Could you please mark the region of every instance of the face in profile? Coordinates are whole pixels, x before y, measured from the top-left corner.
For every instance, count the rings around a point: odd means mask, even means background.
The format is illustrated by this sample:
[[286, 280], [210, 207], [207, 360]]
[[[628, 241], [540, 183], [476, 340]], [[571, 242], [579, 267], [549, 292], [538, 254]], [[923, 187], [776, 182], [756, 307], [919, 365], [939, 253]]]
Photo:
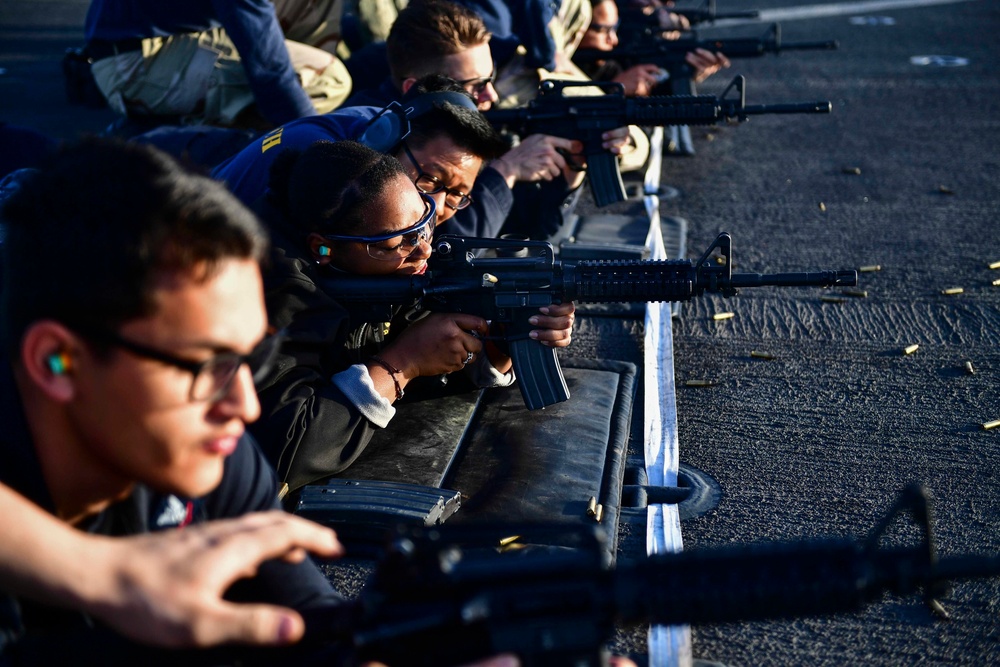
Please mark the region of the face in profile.
[[[257, 419], [260, 410], [249, 366], [242, 363], [227, 387], [209, 377], [201, 377], [195, 390], [195, 373], [115, 344], [99, 356], [83, 344], [73, 366], [74, 400], [67, 406], [72, 423], [93, 463], [109, 477], [141, 482], [156, 490], [193, 498], [210, 492], [221, 481], [224, 461], [235, 449], [247, 423]], [[153, 290], [156, 314], [126, 322], [113, 335], [142, 349], [188, 362], [201, 363], [225, 353], [249, 354], [262, 339], [267, 325], [259, 267], [254, 260], [226, 259], [206, 278], [203, 266], [194, 271], [177, 271], [161, 274]]]
[[491, 108], [493, 104], [500, 99], [494, 86], [496, 71], [488, 41], [442, 58], [442, 74], [457, 81], [475, 100], [480, 111], [485, 111]]
[[608, 0], [594, 5], [591, 22], [579, 44], [579, 48], [587, 48], [608, 51], [614, 49], [619, 43], [617, 32], [619, 17], [617, 6], [613, 1]]

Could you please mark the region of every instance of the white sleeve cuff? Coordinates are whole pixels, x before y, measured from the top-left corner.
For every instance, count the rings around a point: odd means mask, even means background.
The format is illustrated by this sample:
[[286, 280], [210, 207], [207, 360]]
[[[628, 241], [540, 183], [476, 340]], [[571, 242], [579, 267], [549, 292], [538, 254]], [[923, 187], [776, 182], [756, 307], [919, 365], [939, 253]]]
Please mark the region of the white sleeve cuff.
[[352, 366], [345, 370], [332, 376], [331, 381], [351, 402], [361, 414], [376, 426], [384, 429], [395, 414], [395, 409], [390, 401], [379, 393], [375, 388], [367, 367], [361, 363]]
[[466, 366], [466, 372], [470, 380], [475, 386], [484, 388], [505, 387], [512, 385], [516, 379], [513, 368], [506, 373], [502, 373], [495, 368], [490, 362], [487, 355], [485, 353], [476, 355], [473, 361]]

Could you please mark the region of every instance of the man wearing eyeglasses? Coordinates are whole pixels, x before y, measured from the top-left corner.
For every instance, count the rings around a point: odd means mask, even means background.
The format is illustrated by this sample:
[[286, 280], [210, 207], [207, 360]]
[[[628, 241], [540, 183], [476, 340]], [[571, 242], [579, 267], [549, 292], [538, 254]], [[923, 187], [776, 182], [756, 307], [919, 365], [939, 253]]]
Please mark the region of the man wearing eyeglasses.
[[[417, 80], [430, 74], [440, 74], [456, 80], [475, 100], [480, 111], [489, 110], [499, 99], [495, 85], [497, 73], [490, 45], [491, 36], [482, 19], [470, 9], [456, 3], [437, 0], [422, 0], [410, 4], [399, 13], [386, 42], [386, 47], [390, 76], [375, 88], [363, 89], [349, 97], [343, 106], [366, 105], [381, 106], [407, 93]], [[487, 177], [499, 175], [510, 189], [520, 182], [552, 181], [562, 175], [569, 187], [578, 187], [584, 175], [567, 162], [566, 155], [580, 151], [580, 144], [564, 138], [542, 135], [533, 135], [525, 138], [500, 158], [490, 163], [483, 175]], [[620, 151], [623, 140], [620, 132], [609, 135], [607, 149]]]
[[[482, 18], [469, 8], [447, 0], [421, 0], [411, 3], [399, 13], [385, 42], [390, 74], [379, 86], [355, 93], [342, 105], [384, 105], [408, 92], [419, 78], [433, 73], [454, 78], [476, 100], [479, 110], [488, 111], [499, 99], [495, 85], [497, 72], [491, 48], [491, 35]], [[562, 222], [563, 203], [582, 185], [585, 173], [578, 157], [582, 149], [581, 142], [548, 135], [535, 134], [523, 137], [503, 155], [488, 163], [479, 177], [478, 191], [488, 188], [504, 206], [491, 214], [490, 222], [486, 226], [469, 221], [480, 213], [474, 210], [458, 215], [453, 225], [490, 231], [480, 236], [496, 236], [502, 231], [543, 238], [556, 231]], [[604, 133], [604, 148], [617, 155], [631, 152], [630, 143], [646, 143], [644, 135], [631, 141], [629, 129], [624, 127]], [[645, 152], [639, 151], [636, 167], [645, 159]]]
[[[245, 425], [260, 414], [253, 378], [273, 361], [278, 340], [267, 332], [259, 264], [268, 242], [256, 219], [217, 184], [185, 174], [168, 158], [144, 147], [92, 142], [64, 153], [56, 164], [28, 181], [4, 206], [2, 334], [6, 353], [0, 363], [0, 480], [70, 526], [97, 534], [122, 535], [176, 527], [276, 507], [276, 479], [252, 441], [244, 437]], [[338, 597], [312, 564], [267, 562], [236, 599], [260, 600], [299, 610], [337, 603]], [[85, 618], [23, 603], [12, 627], [1, 612], [0, 642], [36, 627], [86, 629]], [[31, 643], [29, 632], [18, 650], [27, 663], [42, 664], [52, 642]], [[42, 261], [42, 256], [60, 257], [57, 262]]]

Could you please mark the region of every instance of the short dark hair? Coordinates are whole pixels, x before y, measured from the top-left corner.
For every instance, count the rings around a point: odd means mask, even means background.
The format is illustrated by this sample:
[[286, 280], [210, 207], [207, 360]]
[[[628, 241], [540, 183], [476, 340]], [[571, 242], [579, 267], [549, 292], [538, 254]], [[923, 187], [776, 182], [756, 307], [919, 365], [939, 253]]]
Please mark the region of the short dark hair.
[[418, 78], [427, 74], [440, 73], [442, 60], [446, 56], [461, 52], [489, 41], [491, 35], [481, 18], [473, 11], [459, 4], [445, 0], [414, 0], [399, 12], [386, 39], [387, 55], [391, 73], [396, 86], [409, 77]]
[[[456, 145], [487, 162], [503, 155], [509, 146], [481, 112], [445, 102], [436, 104], [434, 108], [410, 119], [411, 132], [406, 140], [411, 147], [421, 148], [429, 141], [441, 136], [449, 137]], [[420, 95], [433, 92], [456, 92], [471, 97], [455, 80], [445, 76], [433, 74], [418, 79], [400, 100], [403, 104]]]
[[364, 230], [363, 209], [380, 195], [389, 182], [400, 176], [410, 181], [401, 164], [392, 156], [383, 154], [355, 141], [345, 140], [336, 142], [317, 141], [304, 150], [289, 149], [282, 152], [275, 161], [270, 171], [269, 194], [270, 201], [296, 229], [304, 233], [312, 232], [357, 235], [371, 230]]
[[222, 184], [185, 171], [171, 157], [151, 147], [104, 139], [90, 139], [60, 150], [6, 202], [1, 212], [7, 235], [0, 247], [1, 272], [0, 331], [7, 354], [16, 355], [24, 330], [35, 321], [52, 318], [69, 326], [113, 329], [128, 321], [156, 313], [153, 290], [156, 279], [165, 272], [204, 269], [201, 279], [211, 278], [222, 260], [233, 258], [261, 261], [267, 250], [267, 235], [257, 220]]

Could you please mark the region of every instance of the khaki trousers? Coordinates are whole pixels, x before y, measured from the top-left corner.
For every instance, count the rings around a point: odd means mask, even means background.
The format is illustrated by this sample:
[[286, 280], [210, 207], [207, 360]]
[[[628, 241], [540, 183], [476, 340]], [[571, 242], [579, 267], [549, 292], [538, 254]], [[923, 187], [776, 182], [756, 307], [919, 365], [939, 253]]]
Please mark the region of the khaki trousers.
[[[185, 123], [229, 126], [255, 101], [238, 53], [223, 29], [217, 28], [204, 32], [143, 39], [141, 49], [97, 60], [92, 66], [95, 81], [113, 110], [122, 115], [149, 115], [180, 116]], [[305, 89], [318, 113], [324, 113], [338, 107], [350, 93], [350, 77], [342, 62], [325, 51], [294, 42], [286, 41], [293, 64]]]

